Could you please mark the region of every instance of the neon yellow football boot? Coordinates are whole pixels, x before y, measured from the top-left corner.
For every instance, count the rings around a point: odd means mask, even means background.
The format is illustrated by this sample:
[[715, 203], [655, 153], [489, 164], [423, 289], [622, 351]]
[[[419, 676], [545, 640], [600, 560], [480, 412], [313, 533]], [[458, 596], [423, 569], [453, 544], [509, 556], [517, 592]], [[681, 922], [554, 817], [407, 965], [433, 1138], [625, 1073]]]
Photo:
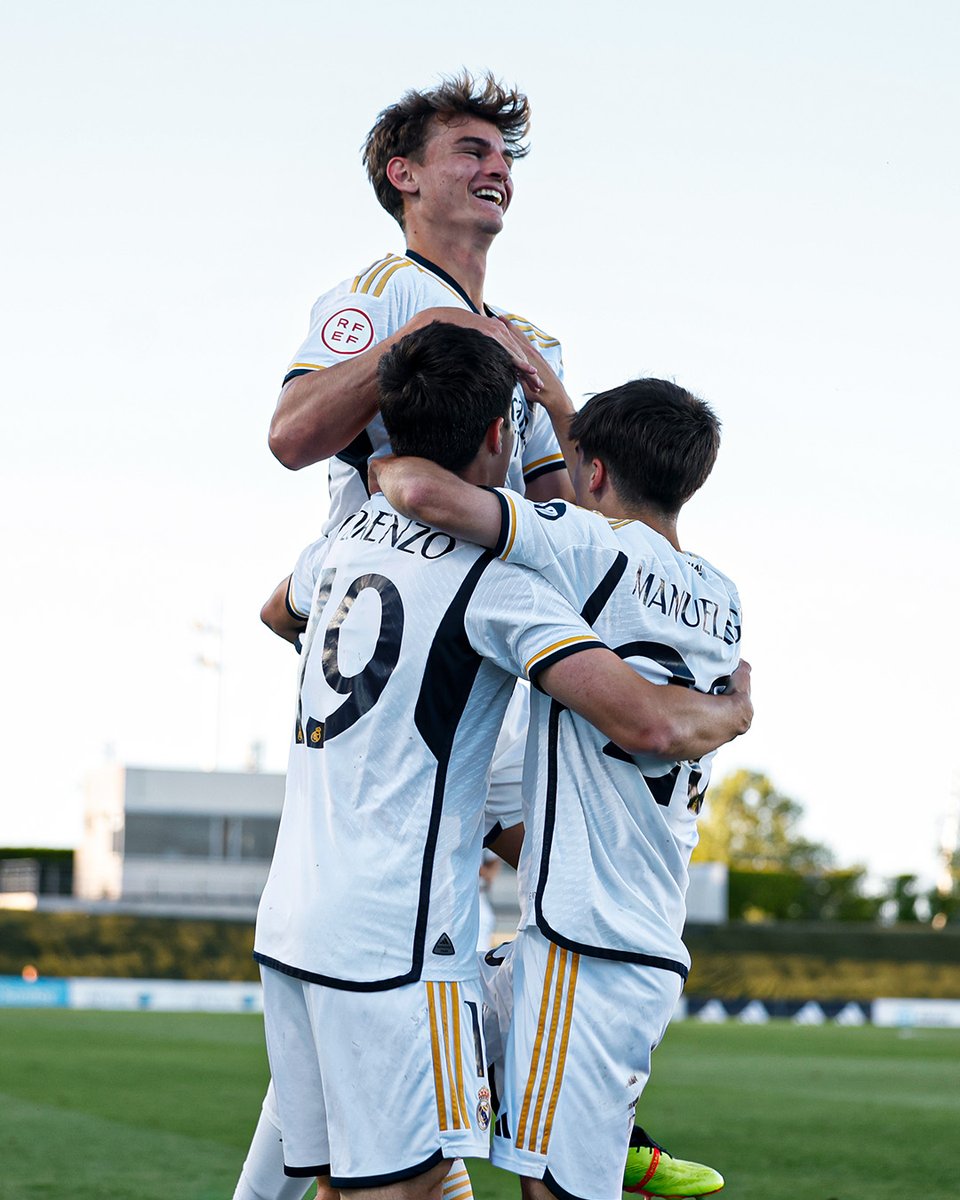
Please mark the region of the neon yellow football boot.
[[709, 1166], [675, 1158], [650, 1138], [641, 1127], [635, 1126], [631, 1135], [623, 1183], [624, 1191], [659, 1200], [689, 1200], [719, 1192], [724, 1186], [723, 1176]]

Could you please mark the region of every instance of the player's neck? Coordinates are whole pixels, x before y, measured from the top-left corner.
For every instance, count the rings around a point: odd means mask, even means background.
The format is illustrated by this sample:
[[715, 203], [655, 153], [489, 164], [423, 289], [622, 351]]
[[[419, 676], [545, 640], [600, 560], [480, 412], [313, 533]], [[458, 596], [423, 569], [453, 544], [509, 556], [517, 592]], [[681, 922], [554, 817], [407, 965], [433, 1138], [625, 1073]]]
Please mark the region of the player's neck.
[[597, 511], [612, 520], [633, 520], [642, 522], [665, 538], [678, 552], [682, 550], [678, 537], [677, 522], [678, 514], [666, 514], [647, 505], [630, 505], [623, 502], [614, 490], [610, 489], [593, 505]]
[[493, 236], [483, 237], [473, 243], [466, 243], [442, 232], [414, 228], [408, 230], [407, 247], [439, 267], [456, 281], [479, 312], [484, 312], [483, 295], [487, 254]]

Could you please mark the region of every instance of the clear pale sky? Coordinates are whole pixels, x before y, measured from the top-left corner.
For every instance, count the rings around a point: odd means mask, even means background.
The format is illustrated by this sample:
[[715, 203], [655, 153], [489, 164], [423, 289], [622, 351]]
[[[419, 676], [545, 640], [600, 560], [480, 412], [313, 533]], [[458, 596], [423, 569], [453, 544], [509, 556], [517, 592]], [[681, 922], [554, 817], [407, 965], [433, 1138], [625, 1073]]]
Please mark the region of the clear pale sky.
[[241, 767], [251, 741], [262, 742], [264, 767], [284, 769], [293, 709], [294, 656], [258, 623], [259, 605], [317, 531], [327, 502], [323, 467], [287, 473], [266, 450], [266, 428], [285, 368], [304, 335], [313, 298], [389, 250], [402, 250], [400, 231], [378, 207], [360, 168], [359, 147], [378, 111], [405, 91], [465, 65], [520, 83], [535, 105], [531, 156], [516, 166], [516, 196], [490, 260], [487, 295], [562, 338], [570, 390], [577, 399], [641, 373], [671, 377], [711, 400], [725, 423], [719, 467], [680, 523], [682, 540], [736, 578], [744, 603], [744, 653], [753, 663], [757, 717], [751, 734], [720, 753], [718, 772], [755, 766], [806, 807], [805, 835], [831, 844], [841, 863], [933, 877], [939, 833], [957, 783], [958, 565], [958, 81], [960, 10], [953, 3], [576, 3], [534, 1], [514, 10], [386, 3], [37, 1], [5, 6], [0, 23], [3, 189], [0, 193], [3, 566], [0, 844], [74, 844], [80, 835], [83, 774], [109, 757], [140, 765], [209, 766], [216, 750], [217, 675], [195, 661], [218, 648], [193, 622], [223, 624], [221, 766]]

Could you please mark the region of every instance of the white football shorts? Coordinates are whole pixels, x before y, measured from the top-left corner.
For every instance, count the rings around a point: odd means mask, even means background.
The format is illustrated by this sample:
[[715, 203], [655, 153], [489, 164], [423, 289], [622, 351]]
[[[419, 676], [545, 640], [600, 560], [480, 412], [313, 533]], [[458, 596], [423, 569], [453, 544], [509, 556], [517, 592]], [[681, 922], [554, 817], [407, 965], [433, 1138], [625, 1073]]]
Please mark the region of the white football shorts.
[[679, 975], [666, 970], [578, 954], [547, 941], [536, 927], [522, 929], [513, 944], [513, 1013], [506, 1044], [503, 1077], [494, 1080], [500, 1093], [491, 1162], [520, 1176], [541, 1179], [560, 1200], [620, 1200], [623, 1174], [636, 1103], [649, 1076], [651, 1055], [666, 1030], [683, 986]]
[[419, 982], [384, 991], [364, 992], [341, 990], [313, 984], [263, 966], [265, 1034], [283, 1143], [284, 1172], [291, 1177], [329, 1175], [333, 1188], [374, 1188], [419, 1175], [444, 1159], [488, 1156], [492, 1107], [481, 1028], [481, 1003], [479, 982]]

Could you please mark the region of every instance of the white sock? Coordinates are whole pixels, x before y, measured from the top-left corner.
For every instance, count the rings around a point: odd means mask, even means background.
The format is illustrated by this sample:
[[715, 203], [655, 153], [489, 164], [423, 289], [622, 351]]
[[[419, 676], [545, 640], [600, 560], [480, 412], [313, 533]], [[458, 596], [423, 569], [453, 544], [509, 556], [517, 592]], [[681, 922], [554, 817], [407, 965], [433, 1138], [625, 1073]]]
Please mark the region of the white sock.
[[301, 1178], [292, 1178], [285, 1175], [280, 1131], [264, 1108], [260, 1115], [234, 1195], [233, 1200], [302, 1200], [306, 1191], [315, 1186], [315, 1181]]
[[462, 1159], [456, 1159], [452, 1163], [449, 1171], [443, 1182], [442, 1189], [442, 1200], [473, 1200], [473, 1193], [470, 1178], [465, 1165]]

